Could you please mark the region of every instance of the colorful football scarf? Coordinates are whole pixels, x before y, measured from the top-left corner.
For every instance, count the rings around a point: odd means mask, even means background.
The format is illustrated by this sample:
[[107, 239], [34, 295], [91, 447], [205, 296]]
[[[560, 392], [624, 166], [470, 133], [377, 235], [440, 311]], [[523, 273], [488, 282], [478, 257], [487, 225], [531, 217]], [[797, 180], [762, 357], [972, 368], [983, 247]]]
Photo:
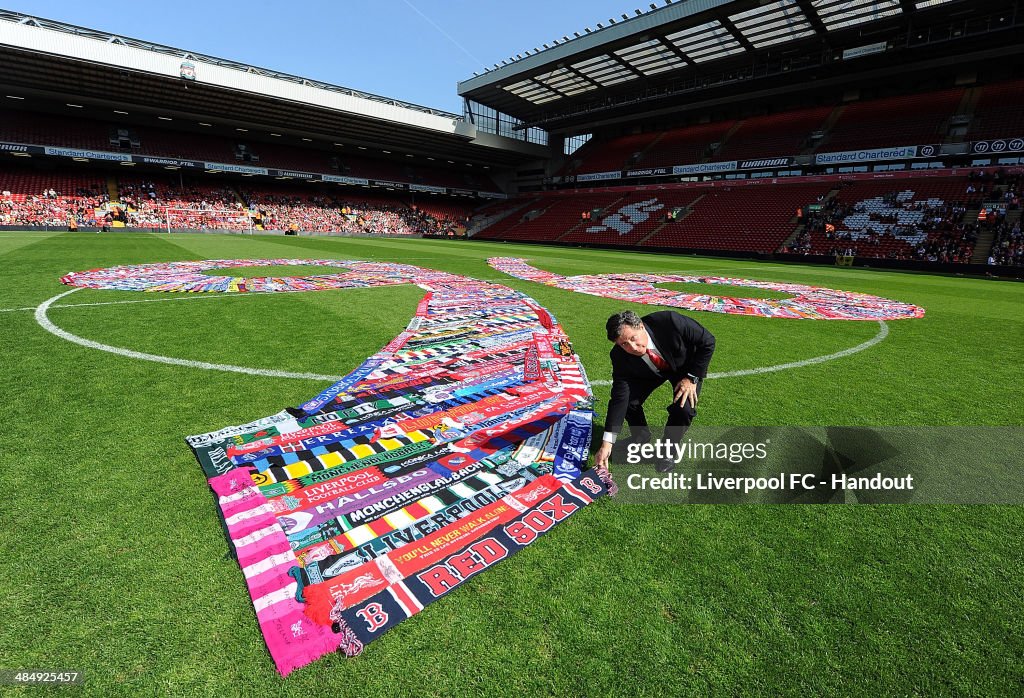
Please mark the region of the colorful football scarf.
[[397, 561], [389, 560], [386, 564], [370, 563], [349, 573], [345, 582], [335, 581], [328, 586], [316, 585], [317, 591], [311, 602], [316, 616], [328, 607], [333, 629], [344, 637], [338, 648], [350, 657], [361, 653], [365, 645], [402, 621], [423, 610], [426, 605], [449, 593], [467, 580], [522, 549], [599, 496], [606, 493], [602, 479], [592, 470], [569, 482], [561, 482], [553, 478], [520, 491], [518, 496], [507, 497], [471, 523], [476, 536], [461, 537], [459, 528], [451, 529], [451, 541], [428, 547], [423, 541]]
[[[487, 260], [491, 267], [510, 276], [580, 293], [631, 302], [691, 310], [774, 318], [829, 320], [891, 320], [921, 318], [926, 312], [921, 307], [866, 294], [788, 283], [768, 282], [726, 277], [623, 273], [565, 277], [530, 266], [524, 259], [498, 257]], [[747, 287], [792, 294], [794, 298], [784, 299], [745, 298], [680, 292], [656, 287], [660, 283], [683, 283]]]
[[[427, 291], [407, 329], [355, 370], [304, 403], [259, 420], [186, 438], [216, 495], [224, 527], [238, 557], [265, 641], [282, 675], [334, 650], [353, 656], [390, 627], [527, 544], [615, 486], [606, 472], [584, 471], [590, 441], [592, 393], [580, 361], [556, 319], [533, 300], [507, 287], [406, 265], [352, 261], [275, 259], [206, 261], [124, 267], [69, 274], [62, 280], [71, 285], [128, 290], [236, 293], [354, 288], [416, 282]], [[248, 279], [203, 274], [223, 267], [297, 265], [343, 267], [336, 273], [284, 279]]]

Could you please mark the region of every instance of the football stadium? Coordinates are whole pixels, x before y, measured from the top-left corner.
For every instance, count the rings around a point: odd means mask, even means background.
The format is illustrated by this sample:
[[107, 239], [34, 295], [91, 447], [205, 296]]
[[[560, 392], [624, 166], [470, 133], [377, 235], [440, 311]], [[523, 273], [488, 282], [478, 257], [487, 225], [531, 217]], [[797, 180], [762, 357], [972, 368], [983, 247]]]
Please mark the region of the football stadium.
[[[1018, 0], [661, 0], [604, 18], [579, 5], [577, 30], [501, 58], [454, 85], [461, 114], [231, 58], [16, 11], [0, 10], [0, 313], [3, 371], [0, 681], [4, 695], [69, 684], [89, 695], [595, 696], [794, 695], [1020, 696], [1024, 691], [1023, 550], [1024, 247], [1020, 199], [1024, 178], [1024, 8]], [[411, 53], [404, 69], [411, 85], [419, 69]]]

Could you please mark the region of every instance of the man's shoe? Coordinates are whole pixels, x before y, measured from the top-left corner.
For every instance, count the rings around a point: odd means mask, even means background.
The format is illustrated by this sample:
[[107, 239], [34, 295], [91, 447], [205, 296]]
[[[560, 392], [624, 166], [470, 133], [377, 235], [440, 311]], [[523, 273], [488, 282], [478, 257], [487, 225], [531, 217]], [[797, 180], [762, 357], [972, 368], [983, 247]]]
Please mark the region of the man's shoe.
[[660, 473], [668, 473], [674, 470], [677, 466], [675, 459], [666, 457], [662, 458], [658, 458], [653, 461], [655, 470]]

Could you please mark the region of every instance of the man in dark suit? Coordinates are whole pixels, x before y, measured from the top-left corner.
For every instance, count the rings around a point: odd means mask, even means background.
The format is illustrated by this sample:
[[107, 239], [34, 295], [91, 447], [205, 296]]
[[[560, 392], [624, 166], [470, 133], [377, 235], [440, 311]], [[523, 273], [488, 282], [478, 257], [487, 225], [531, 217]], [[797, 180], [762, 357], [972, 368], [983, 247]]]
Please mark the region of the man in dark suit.
[[[651, 435], [642, 405], [655, 390], [668, 380], [673, 388], [673, 400], [667, 409], [666, 438], [679, 441], [695, 416], [698, 399], [715, 347], [715, 337], [696, 321], [673, 311], [654, 312], [641, 318], [630, 310], [611, 315], [606, 325], [607, 337], [615, 344], [610, 353], [612, 368], [612, 388], [602, 444], [595, 455], [596, 466], [607, 467], [612, 447], [625, 420], [631, 427], [631, 442], [649, 441]], [[654, 463], [658, 472], [669, 472], [674, 466], [674, 462], [665, 460]]]

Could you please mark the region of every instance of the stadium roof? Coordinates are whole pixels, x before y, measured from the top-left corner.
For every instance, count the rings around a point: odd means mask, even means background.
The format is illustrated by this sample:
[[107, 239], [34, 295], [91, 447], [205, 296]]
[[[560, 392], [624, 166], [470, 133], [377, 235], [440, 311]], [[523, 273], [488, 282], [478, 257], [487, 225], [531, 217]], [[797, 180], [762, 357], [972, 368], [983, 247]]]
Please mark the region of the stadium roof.
[[62, 103], [70, 99], [91, 106], [114, 105], [133, 112], [203, 120], [216, 120], [273, 131], [285, 129], [328, 141], [438, 155], [489, 165], [512, 165], [547, 156], [546, 148], [480, 132], [458, 115], [347, 88], [180, 49], [0, 9], [0, 87], [39, 98], [40, 102]]
[[[713, 84], [716, 79], [739, 81], [748, 71], [751, 78], [820, 65], [820, 61], [841, 62], [915, 45], [929, 46], [1015, 28], [1023, 22], [1017, 0], [982, 2], [965, 0], [664, 0], [664, 5], [611, 20], [591, 28], [496, 64], [493, 69], [458, 84], [460, 96], [522, 120], [526, 126], [557, 128], [625, 103], [634, 115], [652, 104]], [[1011, 43], [1013, 32], [1002, 32]]]

